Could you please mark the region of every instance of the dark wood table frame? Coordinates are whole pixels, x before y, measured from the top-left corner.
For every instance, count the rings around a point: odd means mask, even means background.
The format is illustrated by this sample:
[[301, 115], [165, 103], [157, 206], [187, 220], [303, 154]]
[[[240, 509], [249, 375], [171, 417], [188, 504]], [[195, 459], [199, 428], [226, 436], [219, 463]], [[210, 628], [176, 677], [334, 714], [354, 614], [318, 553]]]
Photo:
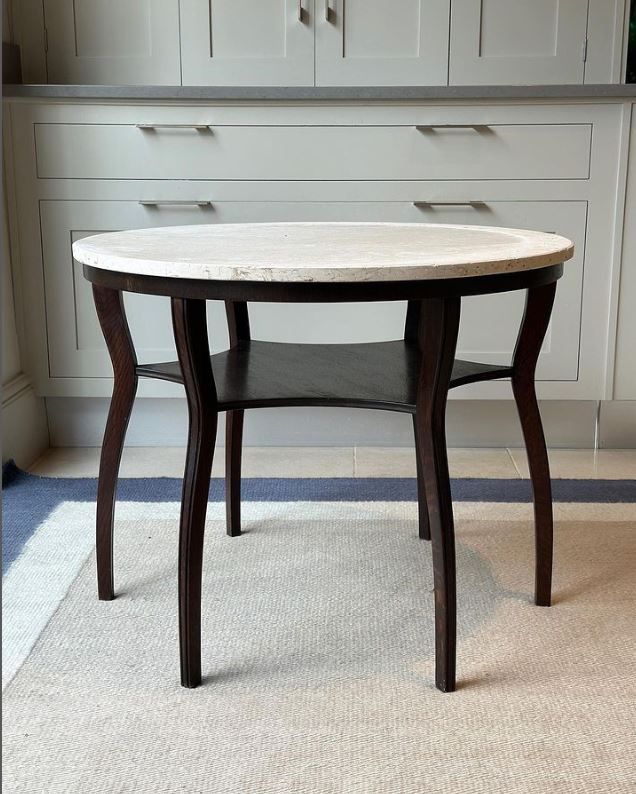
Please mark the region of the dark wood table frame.
[[[97, 502], [97, 570], [99, 599], [113, 599], [113, 519], [119, 464], [139, 377], [156, 378], [184, 384], [188, 404], [189, 429], [182, 497], [179, 543], [179, 626], [182, 686], [195, 688], [201, 681], [201, 653], [200, 634], [203, 539], [209, 487], [219, 412], [227, 412], [226, 451], [226, 503], [228, 535], [240, 536], [240, 489], [243, 419], [245, 409], [280, 406], [340, 406], [391, 410], [413, 414], [416, 449], [420, 538], [432, 541], [435, 604], [436, 686], [446, 693], [456, 688], [456, 582], [454, 529], [445, 435], [445, 417], [448, 389], [472, 382], [510, 377], [527, 450], [534, 497], [535, 537], [535, 604], [549, 607], [551, 599], [553, 527], [551, 487], [547, 453], [535, 389], [535, 367], [550, 318], [558, 279], [564, 270], [560, 265], [488, 276], [435, 280], [356, 283], [287, 283], [191, 280], [133, 275], [84, 266], [85, 277], [92, 282], [96, 309], [114, 369], [114, 388], [102, 447]], [[408, 300], [404, 338], [393, 342], [346, 345], [281, 344], [251, 340], [247, 302], [335, 302]], [[455, 360], [462, 296], [520, 290], [527, 290], [525, 309], [510, 367]], [[123, 292], [170, 296], [178, 362], [138, 364], [123, 305]], [[225, 301], [231, 349], [210, 356], [206, 319], [206, 300]]]

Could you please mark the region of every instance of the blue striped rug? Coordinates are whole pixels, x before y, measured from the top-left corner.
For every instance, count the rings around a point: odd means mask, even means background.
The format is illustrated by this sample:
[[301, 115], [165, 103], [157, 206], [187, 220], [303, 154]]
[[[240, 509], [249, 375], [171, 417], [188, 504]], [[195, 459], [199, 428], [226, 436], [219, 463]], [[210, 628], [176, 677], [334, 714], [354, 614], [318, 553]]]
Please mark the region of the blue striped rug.
[[[29, 538], [56, 507], [65, 502], [96, 502], [97, 482], [96, 478], [57, 478], [36, 476], [23, 472], [10, 464], [3, 470], [3, 574], [20, 554]], [[411, 478], [244, 478], [242, 485], [242, 499], [247, 502], [403, 502], [416, 501], [416, 481]], [[578, 503], [636, 503], [636, 480], [554, 479], [553, 496], [555, 502]], [[533, 501], [530, 481], [522, 479], [456, 478], [451, 481], [453, 501], [460, 502], [526, 503]], [[119, 481], [118, 500], [139, 503], [178, 502], [181, 497], [181, 479], [157, 477], [153, 478], [123, 478]], [[212, 478], [210, 486], [210, 503], [224, 500], [224, 483], [222, 478]]]
[[[56, 613], [94, 549], [95, 503], [97, 484], [96, 478], [55, 478], [30, 475], [10, 465], [3, 468], [3, 687], [7, 685], [28, 657], [52, 616]], [[414, 529], [417, 521], [416, 482], [411, 478], [245, 478], [243, 482], [244, 522], [247, 533], [264, 522], [340, 521], [344, 527], [361, 519], [412, 522]], [[601, 528], [610, 520], [633, 522], [636, 517], [636, 480], [589, 480], [555, 479], [553, 483], [556, 522], [572, 519], [597, 522]], [[477, 518], [487, 525], [514, 516], [532, 525], [531, 488], [528, 479], [460, 479], [451, 480], [455, 515], [460, 524], [468, 518]], [[178, 525], [182, 481], [178, 478], [122, 478], [119, 483], [116, 519], [119, 527], [140, 526], [149, 520]], [[224, 481], [216, 478], [211, 481], [208, 517], [224, 535]], [[126, 533], [116, 532], [116, 543], [126, 542]]]
[[434, 610], [431, 546], [418, 540], [416, 486], [413, 479], [244, 479], [243, 537], [226, 536], [222, 481], [211, 482], [203, 573], [203, 686], [193, 692], [179, 687], [176, 599], [180, 479], [123, 479], [120, 485], [115, 530], [115, 601], [97, 601], [94, 557], [95, 479], [39, 478], [13, 470], [4, 495], [8, 571], [3, 579], [3, 772], [11, 792], [211, 791], [226, 794], [250, 791], [444, 792], [505, 791], [517, 780], [516, 792], [627, 792], [633, 756], [633, 641], [636, 481], [555, 480], [555, 554], [554, 607], [546, 611], [532, 607], [533, 523], [530, 484], [523, 480], [460, 479], [452, 481], [457, 540], [459, 670], [460, 686], [453, 696], [443, 696], [433, 688]]

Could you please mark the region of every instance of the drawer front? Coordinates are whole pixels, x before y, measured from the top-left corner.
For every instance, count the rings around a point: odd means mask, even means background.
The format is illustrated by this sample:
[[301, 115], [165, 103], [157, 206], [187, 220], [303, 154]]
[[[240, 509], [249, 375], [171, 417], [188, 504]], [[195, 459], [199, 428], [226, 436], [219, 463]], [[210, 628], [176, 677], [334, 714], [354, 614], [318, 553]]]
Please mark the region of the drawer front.
[[[94, 310], [91, 291], [71, 253], [71, 243], [84, 236], [104, 231], [175, 224], [252, 221], [346, 221], [456, 222], [531, 228], [557, 232], [573, 239], [576, 245], [575, 258], [566, 265], [565, 274], [559, 285], [553, 318], [539, 363], [538, 378], [542, 380], [578, 380], [579, 337], [587, 204], [581, 201], [495, 201], [475, 207], [449, 206], [423, 207], [404, 201], [364, 202], [323, 201], [220, 202], [208, 207], [147, 207], [131, 201], [41, 201], [41, 214], [50, 377], [57, 378], [107, 378], [112, 372]], [[362, 342], [399, 338], [403, 332], [404, 305], [399, 303], [344, 305], [285, 305], [253, 304], [250, 311], [255, 338], [302, 342]], [[520, 293], [475, 297], [463, 300], [458, 356], [496, 363], [509, 363], [523, 309], [524, 295]], [[130, 325], [140, 361], [155, 361], [175, 358], [168, 299], [130, 294], [126, 296]], [[213, 350], [221, 350], [228, 344], [223, 307], [217, 302], [209, 303], [210, 342]]]
[[501, 124], [474, 126], [251, 126], [225, 125], [199, 128], [182, 126], [142, 128], [129, 124], [35, 124], [37, 172], [39, 178], [266, 180], [464, 180], [588, 179], [592, 133], [590, 124]]

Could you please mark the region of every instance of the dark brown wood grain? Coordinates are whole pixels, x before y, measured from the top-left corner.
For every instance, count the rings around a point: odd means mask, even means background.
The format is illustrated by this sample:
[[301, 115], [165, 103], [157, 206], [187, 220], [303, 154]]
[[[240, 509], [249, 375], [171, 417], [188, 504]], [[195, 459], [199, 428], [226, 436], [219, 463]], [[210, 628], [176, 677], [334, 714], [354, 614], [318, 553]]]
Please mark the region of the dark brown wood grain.
[[244, 410], [231, 410], [226, 412], [225, 457], [225, 495], [226, 517], [226, 531], [229, 537], [241, 536], [241, 481], [242, 443], [244, 420]]
[[491, 275], [450, 279], [435, 279], [415, 281], [345, 282], [287, 282], [199, 280], [119, 273], [83, 265], [84, 276], [93, 283], [130, 292], [175, 297], [242, 302], [246, 301], [281, 302], [356, 302], [406, 300], [419, 300], [431, 297], [462, 296], [496, 293], [528, 288], [553, 282], [563, 274], [563, 264], [542, 268]]
[[454, 524], [446, 448], [445, 421], [446, 405], [458, 333], [460, 316], [460, 298], [453, 297], [442, 299], [430, 299], [423, 302], [420, 323], [420, 338], [421, 358], [415, 419], [417, 442], [416, 448], [424, 481], [432, 546], [435, 602], [436, 686], [443, 692], [455, 691], [456, 683], [456, 582]]
[[102, 444], [98, 483], [96, 519], [96, 548], [98, 596], [101, 601], [114, 599], [113, 547], [114, 515], [118, 475], [125, 437], [137, 389], [137, 361], [128, 325], [121, 291], [93, 285], [93, 295], [97, 314], [112, 363], [114, 380], [113, 392]]
[[536, 365], [544, 338], [548, 328], [556, 291], [556, 282], [528, 290], [524, 314], [513, 357], [512, 388], [523, 432], [533, 490], [535, 527], [535, 603], [540, 606], [550, 606], [553, 557], [553, 515], [550, 470], [542, 422], [536, 395], [535, 382]]
[[407, 304], [404, 333], [404, 340], [409, 343], [417, 345], [419, 341], [419, 332], [421, 312], [421, 300], [409, 300]]
[[[226, 531], [229, 536], [234, 537], [241, 535], [241, 478], [242, 444], [244, 420], [244, 410], [228, 410], [226, 414], [225, 459], [225, 475]], [[235, 348], [241, 342], [249, 341], [251, 337], [247, 304], [243, 302], [238, 302], [225, 301], [230, 347]]]
[[189, 422], [187, 450], [183, 483], [179, 541], [179, 625], [182, 686], [190, 688], [198, 686], [201, 680], [201, 588], [204, 533], [212, 464], [217, 427], [216, 393], [210, 361], [207, 331], [205, 301], [175, 298], [172, 302], [173, 327], [176, 346], [187, 398]]
[[417, 416], [413, 414], [414, 445], [415, 449], [416, 469], [416, 476], [418, 507], [418, 531], [420, 539], [431, 541], [430, 524], [425, 479], [422, 464], [422, 453], [419, 442]]
[[[211, 357], [217, 390], [219, 410], [291, 406], [334, 406], [368, 408], [410, 413], [415, 413], [420, 353], [418, 344], [402, 340], [362, 344], [302, 344], [267, 342], [252, 340], [243, 342]], [[455, 360], [450, 386], [454, 388], [469, 383], [511, 377], [512, 367]], [[183, 382], [178, 361], [138, 366], [138, 375], [163, 379], [178, 383]]]
[[229, 342], [231, 347], [235, 346], [241, 341], [247, 341], [251, 339], [251, 332], [250, 328], [248, 307], [246, 302], [225, 301], [226, 317], [227, 318]]
[[[413, 422], [417, 478], [418, 508], [418, 516], [419, 538], [426, 540], [431, 540], [424, 476], [421, 463], [421, 453], [418, 447], [418, 431], [416, 417], [414, 413]], [[408, 302], [405, 322], [404, 339], [408, 344], [417, 346], [419, 355], [419, 344], [421, 311], [421, 301], [412, 300]], [[417, 371], [419, 376], [419, 356], [416, 363]]]

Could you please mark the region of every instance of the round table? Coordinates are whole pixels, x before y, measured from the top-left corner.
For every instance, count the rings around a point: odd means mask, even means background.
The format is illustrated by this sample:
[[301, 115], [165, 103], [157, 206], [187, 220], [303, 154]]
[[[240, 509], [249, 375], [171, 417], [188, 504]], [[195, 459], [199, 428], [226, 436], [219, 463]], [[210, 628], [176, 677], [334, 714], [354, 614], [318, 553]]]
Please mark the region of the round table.
[[[488, 227], [423, 224], [280, 223], [276, 224], [227, 224], [157, 228], [101, 234], [74, 243], [73, 251], [93, 289], [95, 305], [114, 369], [114, 388], [102, 447], [97, 502], [97, 569], [99, 598], [113, 599], [113, 518], [119, 463], [139, 377], [159, 378], [184, 385], [190, 419], [182, 497], [179, 543], [179, 626], [182, 685], [195, 688], [201, 681], [200, 619], [203, 537], [218, 413], [226, 411], [226, 502], [228, 535], [240, 536], [240, 474], [243, 419], [245, 409], [279, 406], [339, 406], [382, 409], [412, 414], [415, 434], [420, 538], [432, 540], [435, 606], [436, 686], [445, 693], [456, 687], [456, 587], [454, 530], [445, 436], [445, 414], [448, 389], [472, 382], [510, 377], [526, 444], [534, 496], [535, 534], [535, 603], [550, 605], [552, 565], [552, 503], [548, 461], [534, 383], [536, 364], [550, 318], [558, 278], [574, 252], [572, 242], [554, 234]], [[251, 340], [247, 302], [408, 301], [403, 339], [383, 343], [328, 345], [288, 344]], [[526, 289], [526, 305], [510, 366], [455, 360], [462, 296], [502, 292]], [[178, 362], [138, 363], [128, 327], [122, 292], [170, 296]], [[225, 300], [230, 342], [228, 351], [210, 356], [206, 320], [206, 300]]]

